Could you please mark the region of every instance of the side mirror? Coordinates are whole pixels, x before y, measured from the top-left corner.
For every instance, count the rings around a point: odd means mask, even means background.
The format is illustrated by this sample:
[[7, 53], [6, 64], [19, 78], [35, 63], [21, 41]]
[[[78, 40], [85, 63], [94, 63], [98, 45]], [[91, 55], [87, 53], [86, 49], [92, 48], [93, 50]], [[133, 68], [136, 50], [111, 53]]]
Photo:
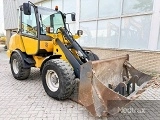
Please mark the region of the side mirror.
[[72, 21], [76, 21], [75, 17], [75, 13], [72, 13], [71, 15], [71, 19]]
[[25, 15], [31, 15], [31, 5], [28, 3], [23, 3], [23, 10]]
[[77, 35], [79, 36], [83, 35], [83, 31], [81, 30], [77, 30]]

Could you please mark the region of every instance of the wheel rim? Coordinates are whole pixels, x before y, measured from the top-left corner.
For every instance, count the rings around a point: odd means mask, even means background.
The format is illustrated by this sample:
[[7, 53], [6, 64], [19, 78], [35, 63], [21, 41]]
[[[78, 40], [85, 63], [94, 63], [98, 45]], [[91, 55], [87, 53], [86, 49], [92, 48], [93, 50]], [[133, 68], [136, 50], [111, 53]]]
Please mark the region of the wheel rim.
[[13, 67], [13, 70], [15, 74], [18, 74], [19, 70], [19, 67], [18, 62], [15, 58], [12, 63]]
[[48, 70], [46, 76], [46, 82], [48, 87], [52, 92], [56, 92], [58, 90], [59, 86], [59, 79], [57, 73], [53, 70]]

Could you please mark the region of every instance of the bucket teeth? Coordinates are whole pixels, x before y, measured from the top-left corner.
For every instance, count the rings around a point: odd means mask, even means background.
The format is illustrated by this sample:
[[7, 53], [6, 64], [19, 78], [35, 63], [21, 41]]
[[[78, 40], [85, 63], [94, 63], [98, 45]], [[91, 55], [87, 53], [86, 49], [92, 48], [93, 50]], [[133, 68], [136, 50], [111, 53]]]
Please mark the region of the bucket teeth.
[[131, 93], [135, 92], [135, 84], [140, 85], [141, 85], [145, 82], [150, 80], [151, 76], [145, 74], [135, 69], [132, 65], [125, 61], [129, 60], [128, 59], [128, 55], [124, 56], [105, 60], [101, 60], [92, 62], [90, 61], [82, 65], [81, 64], [80, 81], [75, 91], [77, 92], [73, 94], [71, 99], [83, 105], [93, 116], [99, 116], [97, 117], [106, 116], [109, 114], [113, 115], [119, 112], [121, 107], [123, 107], [131, 101]]

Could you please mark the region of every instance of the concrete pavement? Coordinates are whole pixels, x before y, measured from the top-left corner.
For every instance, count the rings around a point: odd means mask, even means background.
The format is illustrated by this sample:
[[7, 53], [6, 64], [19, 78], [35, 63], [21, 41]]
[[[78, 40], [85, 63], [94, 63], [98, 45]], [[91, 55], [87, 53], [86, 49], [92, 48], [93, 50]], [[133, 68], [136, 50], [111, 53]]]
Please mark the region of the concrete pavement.
[[[0, 120], [89, 120], [102, 119], [106, 120], [107, 118], [96, 118], [89, 114], [86, 109], [82, 106], [76, 103], [69, 100], [61, 101], [57, 101], [49, 97], [45, 92], [42, 85], [41, 78], [40, 74], [38, 69], [33, 68], [31, 71], [31, 74], [27, 80], [19, 81], [13, 78], [12, 74], [10, 69], [9, 60], [6, 55], [6, 54], [5, 50], [4, 52], [2, 46], [0, 46]], [[131, 119], [135, 120], [142, 119], [155, 119], [159, 120], [160, 118], [160, 84], [159, 80], [155, 80], [152, 84], [146, 91], [142, 93], [140, 97], [130, 105], [123, 108], [122, 113], [118, 113], [118, 114], [114, 116], [110, 116], [108, 119], [111, 120]]]

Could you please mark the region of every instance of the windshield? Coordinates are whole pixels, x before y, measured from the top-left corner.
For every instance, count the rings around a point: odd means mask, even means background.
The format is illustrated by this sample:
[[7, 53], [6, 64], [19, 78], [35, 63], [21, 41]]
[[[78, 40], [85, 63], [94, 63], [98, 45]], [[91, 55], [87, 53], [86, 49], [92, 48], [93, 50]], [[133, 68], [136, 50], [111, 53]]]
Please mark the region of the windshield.
[[58, 28], [63, 27], [64, 27], [64, 23], [61, 13], [54, 10], [42, 7], [38, 7], [39, 18], [40, 24], [41, 34], [46, 34], [46, 29], [49, 28], [50, 33], [56, 33]]

